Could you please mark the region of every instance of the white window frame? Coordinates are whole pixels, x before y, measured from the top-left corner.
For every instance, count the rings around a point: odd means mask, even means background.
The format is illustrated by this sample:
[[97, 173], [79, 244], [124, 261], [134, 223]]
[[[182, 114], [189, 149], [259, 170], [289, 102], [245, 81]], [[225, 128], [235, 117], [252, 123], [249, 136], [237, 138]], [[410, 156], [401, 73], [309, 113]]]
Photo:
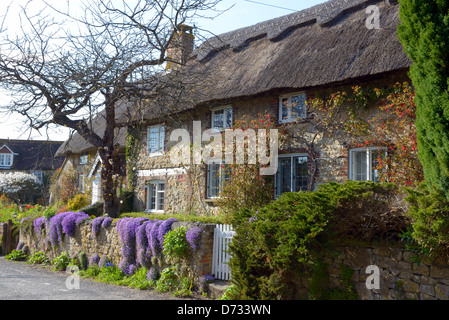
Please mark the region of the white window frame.
[[78, 180], [79, 178], [78, 182], [78, 186], [81, 193], [85, 193], [85, 178], [84, 174], [80, 174]]
[[[233, 117], [234, 117], [233, 113], [233, 109], [232, 105], [227, 105], [225, 106], [213, 108], [211, 110], [211, 128], [216, 130], [223, 131], [226, 129], [231, 128], [233, 124]], [[223, 111], [223, 119], [224, 127], [221, 128], [214, 125], [214, 118], [217, 111]], [[227, 122], [227, 110], [230, 110], [230, 118], [229, 120], [230, 124], [228, 127]]]
[[[165, 126], [163, 125], [153, 125], [147, 127], [147, 155], [151, 157], [154, 156], [161, 156], [164, 154], [165, 144]], [[156, 129], [158, 132], [158, 137], [154, 149], [151, 149], [151, 133], [152, 129]]]
[[[277, 171], [274, 177], [274, 195], [275, 199], [279, 197], [282, 193], [278, 194], [278, 187], [277, 183], [279, 171], [280, 164], [280, 160], [283, 159], [289, 158], [290, 160], [290, 190], [294, 190], [295, 185], [294, 184], [295, 180], [293, 175], [294, 171], [294, 163], [293, 159], [299, 157], [306, 157], [307, 161], [306, 163], [308, 167], [308, 153], [293, 153], [291, 154], [287, 154], [279, 155], [278, 158], [278, 166]], [[307, 182], [309, 178], [308, 172], [307, 173]], [[292, 192], [298, 192], [299, 190], [297, 191], [289, 191]]]
[[[145, 211], [150, 212], [163, 213], [164, 209], [159, 209], [160, 205], [161, 205], [160, 200], [162, 199], [158, 196], [162, 194], [163, 206], [162, 208], [165, 206], [165, 181], [159, 180], [155, 180], [153, 181], [149, 181], [145, 187], [146, 189], [146, 207]], [[156, 194], [155, 198], [154, 207], [155, 208], [151, 208], [153, 192], [154, 189]], [[161, 185], [164, 185], [162, 189]]]
[[[0, 167], [6, 167], [8, 168], [12, 166], [13, 164], [13, 154], [9, 153], [0, 153]], [[6, 160], [8, 159], [9, 161]]]
[[43, 183], [43, 174], [42, 170], [34, 170], [30, 172], [32, 173], [30, 174], [33, 174], [36, 178], [38, 182], [38, 183], [42, 185]]
[[[350, 149], [349, 152], [349, 172], [348, 176], [349, 180], [358, 181], [374, 181], [373, 173], [372, 172], [373, 168], [372, 165], [373, 161], [372, 156], [374, 151], [384, 151], [386, 156], [387, 154], [387, 149], [383, 147], [367, 147], [365, 148], [358, 148]], [[354, 153], [358, 152], [357, 153], [365, 151], [366, 153], [366, 168], [367, 172], [366, 176], [366, 180], [357, 180], [353, 179], [354, 172], [352, 171], [354, 170], [353, 163]]]
[[86, 154], [82, 154], [84, 155], [80, 155], [79, 164], [82, 165], [88, 164], [88, 155]]
[[[207, 199], [219, 199], [221, 190], [225, 181], [229, 181], [230, 177], [230, 175], [226, 176], [226, 170], [229, 169], [224, 162], [220, 163], [213, 163], [207, 164], [207, 179], [206, 184], [207, 190], [207, 196], [206, 194]], [[218, 181], [218, 194], [213, 194], [211, 188], [213, 180], [213, 179], [217, 179]], [[215, 176], [212, 175], [211, 165], [218, 166], [218, 174]]]
[[[304, 118], [307, 116], [307, 112], [306, 105], [304, 105], [304, 114], [296, 116], [293, 116], [292, 114], [291, 101], [293, 97], [304, 96], [304, 101], [306, 101], [307, 97], [305, 92], [295, 92], [297, 93], [286, 94], [288, 95], [283, 95], [279, 97], [279, 123], [287, 123], [294, 122], [295, 120]], [[284, 98], [288, 100], [288, 114], [286, 119], [283, 119], [282, 114], [283, 106], [283, 102]]]

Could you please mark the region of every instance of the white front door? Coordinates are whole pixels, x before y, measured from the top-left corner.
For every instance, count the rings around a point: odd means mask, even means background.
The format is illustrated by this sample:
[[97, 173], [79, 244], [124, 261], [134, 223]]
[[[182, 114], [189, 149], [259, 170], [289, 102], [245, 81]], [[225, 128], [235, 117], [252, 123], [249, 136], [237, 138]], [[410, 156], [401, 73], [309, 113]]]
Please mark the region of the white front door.
[[98, 171], [92, 182], [92, 205], [100, 200], [100, 174]]

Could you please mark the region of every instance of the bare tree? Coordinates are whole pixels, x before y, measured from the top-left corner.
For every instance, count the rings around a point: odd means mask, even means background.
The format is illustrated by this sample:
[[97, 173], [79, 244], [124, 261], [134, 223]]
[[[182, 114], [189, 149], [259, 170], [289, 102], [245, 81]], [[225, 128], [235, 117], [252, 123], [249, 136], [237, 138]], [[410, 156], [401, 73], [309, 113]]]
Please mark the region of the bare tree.
[[[65, 126], [78, 132], [84, 139], [97, 148], [103, 165], [101, 173], [105, 213], [112, 217], [118, 217], [118, 198], [116, 192], [116, 176], [121, 166], [115, 142], [117, 127], [127, 125], [117, 121], [116, 111], [122, 101], [142, 99], [150, 92], [163, 71], [164, 63], [183, 64], [184, 60], [176, 57], [168, 58], [167, 52], [176, 32], [195, 17], [214, 8], [220, 0], [87, 0], [81, 3], [81, 15], [75, 15], [68, 1], [62, 9], [48, 3], [38, 12], [34, 14], [30, 10], [32, 0], [22, 7], [19, 17], [21, 32], [13, 37], [7, 32], [5, 23], [0, 24], [0, 86], [12, 93], [13, 100], [6, 106], [7, 110], [23, 115], [32, 129], [41, 130], [50, 125]], [[103, 132], [97, 132], [92, 125], [95, 116], [104, 116], [106, 125]]]

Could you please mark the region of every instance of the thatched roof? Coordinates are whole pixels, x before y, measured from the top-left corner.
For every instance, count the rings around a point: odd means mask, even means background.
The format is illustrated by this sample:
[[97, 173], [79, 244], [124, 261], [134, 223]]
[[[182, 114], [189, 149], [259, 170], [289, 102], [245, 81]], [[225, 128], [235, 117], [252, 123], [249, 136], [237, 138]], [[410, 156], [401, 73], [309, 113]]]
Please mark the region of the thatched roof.
[[[395, 1], [365, 0], [332, 0], [305, 10], [223, 34], [208, 40], [195, 50], [191, 59], [187, 65], [160, 77], [161, 89], [152, 104], [148, 104], [143, 113], [139, 112], [122, 114], [120, 119], [125, 122], [130, 120], [145, 119], [149, 120], [164, 117], [168, 114], [192, 109], [202, 104], [255, 96], [275, 90], [285, 89], [302, 90], [345, 82], [349, 83], [354, 79], [407, 69], [412, 64], [404, 52], [396, 34], [397, 26], [399, 22], [399, 6]], [[366, 21], [370, 14], [366, 12], [366, 7], [374, 4], [379, 8], [380, 18], [380, 29], [367, 29]], [[168, 98], [161, 97], [168, 92], [172, 95]], [[171, 101], [164, 105], [162, 99]], [[170, 88], [169, 83], [174, 84], [175, 88]]]
[[[312, 8], [231, 32], [212, 39], [200, 47], [196, 52], [196, 60], [192, 62], [192, 72], [200, 73], [205, 71], [209, 75], [208, 84], [212, 89], [203, 95], [204, 101], [213, 100], [231, 99], [244, 96], [253, 96], [274, 89], [285, 88], [300, 89], [311, 88], [406, 68], [410, 67], [410, 61], [404, 52], [396, 34], [399, 17], [399, 5], [384, 1], [354, 0], [334, 0], [312, 7]], [[378, 6], [380, 15], [380, 29], [368, 29], [365, 22], [369, 16], [366, 12], [366, 7], [374, 4]]]
[[[68, 138], [59, 148], [56, 153], [57, 156], [67, 156], [71, 154], [79, 154], [91, 151], [96, 149], [93, 145], [84, 139], [79, 133], [76, 132]], [[104, 115], [104, 111], [98, 114], [93, 120], [91, 125], [94, 132], [102, 137], [104, 133], [106, 121]], [[117, 144], [122, 148], [126, 146], [127, 128], [115, 128], [115, 144]]]

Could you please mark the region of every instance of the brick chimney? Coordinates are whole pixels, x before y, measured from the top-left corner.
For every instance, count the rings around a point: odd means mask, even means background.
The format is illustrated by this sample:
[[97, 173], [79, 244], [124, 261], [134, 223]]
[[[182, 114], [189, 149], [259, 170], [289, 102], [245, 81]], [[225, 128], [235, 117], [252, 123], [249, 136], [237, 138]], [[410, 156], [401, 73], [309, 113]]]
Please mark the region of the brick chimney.
[[166, 66], [166, 70], [174, 70], [185, 64], [192, 53], [193, 52], [194, 44], [193, 28], [189, 26], [185, 25], [179, 25], [175, 28], [173, 37], [168, 47], [167, 52], [167, 57], [168, 61]]

